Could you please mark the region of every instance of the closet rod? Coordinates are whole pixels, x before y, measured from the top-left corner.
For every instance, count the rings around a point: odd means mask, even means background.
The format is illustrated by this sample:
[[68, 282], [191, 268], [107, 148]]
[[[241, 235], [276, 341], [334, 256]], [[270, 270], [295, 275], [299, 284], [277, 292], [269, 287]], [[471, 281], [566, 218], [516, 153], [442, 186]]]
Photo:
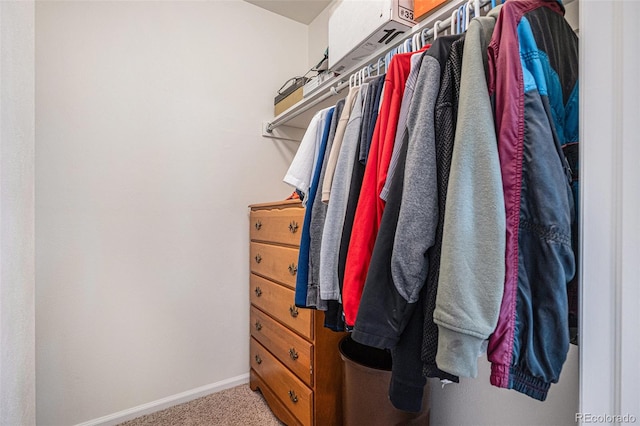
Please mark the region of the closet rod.
[[[274, 129], [287, 122], [333, 96], [338, 95], [344, 88], [349, 86], [349, 77], [364, 68], [368, 67], [375, 70], [380, 59], [384, 62], [385, 55], [411, 39], [415, 34], [425, 32], [427, 38], [433, 37], [434, 29], [438, 31], [446, 29], [451, 23], [451, 12], [467, 4], [474, 6], [474, 16], [478, 16], [480, 10], [489, 4], [494, 5], [497, 0], [466, 0], [461, 2], [451, 2], [446, 7], [442, 8], [421, 23], [414, 26], [409, 36], [390, 46], [381, 52], [377, 52], [373, 57], [364, 62], [369, 65], [364, 65], [353, 67], [346, 72], [339, 76], [340, 79], [335, 86], [331, 86], [325, 93], [297, 108], [295, 106], [281, 114], [273, 120], [267, 123], [265, 129], [267, 133], [271, 133]], [[446, 16], [448, 17], [442, 20], [436, 19]], [[433, 28], [427, 28], [433, 24]]]

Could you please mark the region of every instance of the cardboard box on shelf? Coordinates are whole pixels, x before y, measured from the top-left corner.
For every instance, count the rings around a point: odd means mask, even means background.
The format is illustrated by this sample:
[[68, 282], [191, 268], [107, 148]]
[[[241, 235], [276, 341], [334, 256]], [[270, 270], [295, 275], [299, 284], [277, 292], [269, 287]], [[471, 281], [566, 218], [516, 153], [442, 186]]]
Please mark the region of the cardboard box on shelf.
[[278, 115], [286, 110], [303, 99], [303, 87], [299, 87], [291, 93], [274, 104], [274, 115]]
[[274, 114], [277, 115], [303, 99], [303, 86], [310, 80], [306, 77], [292, 77], [283, 84], [277, 92], [277, 94], [274, 99]]
[[400, 41], [403, 37], [416, 23], [414, 19], [413, 0], [370, 0], [366, 2], [350, 0], [343, 0], [335, 10], [329, 19], [328, 37], [329, 41], [329, 69], [339, 74], [361, 63], [362, 60], [394, 42]]
[[449, 0], [414, 0], [414, 20], [419, 21], [423, 19], [432, 11]]

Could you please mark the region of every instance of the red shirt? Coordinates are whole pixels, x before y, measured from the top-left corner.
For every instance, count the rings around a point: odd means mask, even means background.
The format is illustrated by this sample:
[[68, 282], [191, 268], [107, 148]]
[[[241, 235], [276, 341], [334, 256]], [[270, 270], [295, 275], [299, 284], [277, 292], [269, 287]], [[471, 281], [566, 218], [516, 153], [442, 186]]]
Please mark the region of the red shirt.
[[342, 293], [342, 300], [346, 325], [354, 326], [369, 266], [385, 203], [379, 196], [385, 184], [391, 158], [405, 85], [411, 68], [411, 56], [417, 52], [393, 55], [387, 71], [384, 85], [382, 102], [374, 131], [356, 212], [346, 260], [344, 281]]

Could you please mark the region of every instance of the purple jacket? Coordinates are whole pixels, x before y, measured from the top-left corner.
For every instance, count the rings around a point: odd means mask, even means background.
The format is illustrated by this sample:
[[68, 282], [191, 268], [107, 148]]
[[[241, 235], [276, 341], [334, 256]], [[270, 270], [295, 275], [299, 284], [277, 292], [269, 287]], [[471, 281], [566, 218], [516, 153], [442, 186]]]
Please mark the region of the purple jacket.
[[567, 287], [575, 272], [575, 258], [572, 243], [572, 225], [575, 221], [574, 200], [570, 188], [572, 171], [563, 152], [564, 147], [578, 143], [578, 39], [564, 18], [564, 7], [557, 0], [509, 0], [502, 8], [488, 49], [489, 69], [489, 90], [495, 105], [496, 130], [502, 174], [506, 214], [505, 284], [498, 324], [489, 341], [488, 356], [492, 364], [491, 383], [496, 386], [513, 389], [540, 400], [545, 399], [551, 383], [557, 383], [569, 346]]

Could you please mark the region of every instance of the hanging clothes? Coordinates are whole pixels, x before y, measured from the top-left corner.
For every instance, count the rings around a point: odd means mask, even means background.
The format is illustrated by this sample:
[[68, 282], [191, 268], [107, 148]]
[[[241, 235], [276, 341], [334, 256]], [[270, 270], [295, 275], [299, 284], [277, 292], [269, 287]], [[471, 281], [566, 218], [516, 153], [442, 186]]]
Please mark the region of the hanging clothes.
[[489, 90], [495, 101], [495, 116], [506, 212], [506, 253], [504, 293], [497, 326], [489, 342], [488, 355], [492, 364], [491, 383], [496, 386], [513, 389], [536, 399], [544, 400], [551, 383], [557, 383], [569, 346], [567, 286], [575, 274], [575, 256], [572, 245], [572, 224], [574, 220], [574, 201], [570, 186], [571, 172], [562, 149], [563, 144], [578, 143], [578, 38], [564, 18], [564, 7], [555, 0], [521, 0], [504, 3], [489, 48]]
[[354, 324], [377, 232], [384, 208], [384, 201], [379, 198], [380, 192], [385, 183], [390, 159], [393, 149], [398, 119], [406, 81], [411, 67], [411, 57], [414, 53], [394, 55], [389, 66], [386, 77], [380, 113], [377, 119], [366, 169], [356, 211], [353, 233], [349, 244], [343, 289], [343, 307], [345, 315], [345, 321], [349, 326]]
[[331, 187], [340, 149], [342, 145], [347, 124], [349, 120], [355, 101], [360, 90], [359, 86], [351, 87], [344, 102], [344, 109], [339, 117], [338, 127], [335, 134], [335, 139], [331, 149], [328, 161], [327, 169], [322, 181], [322, 185], [321, 198], [323, 203], [328, 203], [331, 191]]
[[326, 313], [324, 326], [335, 331], [344, 331], [345, 327], [340, 294], [341, 288], [338, 281], [337, 266], [341, 232], [337, 231], [342, 229], [349, 190], [348, 186], [353, 168], [354, 155], [356, 154], [359, 141], [360, 122], [362, 113], [362, 103], [368, 92], [369, 83], [366, 82], [353, 90], [354, 100], [351, 110], [346, 122], [341, 146], [336, 159], [336, 166], [329, 193], [323, 191], [323, 196], [331, 194], [331, 202], [327, 208], [326, 224], [322, 234], [322, 244], [320, 256], [321, 268], [319, 280], [320, 292], [320, 298], [326, 301], [328, 308]]
[[[407, 119], [409, 111], [413, 98], [420, 68], [424, 53], [420, 55], [413, 55], [411, 58], [411, 69], [406, 83], [398, 119], [398, 123], [393, 150], [389, 165], [387, 179], [379, 195], [381, 199], [386, 202], [388, 197], [392, 180], [398, 166], [400, 154], [403, 142], [407, 132]], [[428, 50], [432, 45], [426, 44], [422, 50]]]
[[366, 165], [378, 115], [381, 100], [384, 87], [384, 83], [386, 80], [386, 73], [385, 75], [380, 76], [371, 83], [374, 89], [373, 96], [367, 98], [365, 108], [364, 106], [363, 127], [361, 131], [359, 154], [359, 161], [364, 165]]
[[398, 311], [405, 316], [415, 307], [420, 291], [425, 283], [430, 265], [427, 251], [435, 242], [435, 234], [438, 216], [438, 192], [435, 150], [435, 107], [440, 87], [442, 73], [450, 51], [452, 43], [460, 36], [439, 37], [425, 56], [420, 71], [419, 82], [408, 120], [409, 141], [402, 198], [391, 256], [391, 274], [397, 295]]
[[343, 229], [354, 162], [359, 142], [359, 133], [361, 125], [363, 97], [368, 91], [369, 84], [365, 83], [358, 91], [351, 114], [345, 128], [343, 142], [337, 157], [334, 180], [333, 178], [330, 189], [331, 201], [328, 205], [325, 226], [323, 230], [320, 260], [321, 265], [320, 278], [320, 285], [321, 297], [325, 300], [341, 300], [338, 273], [339, 249], [342, 232], [337, 232]]
[[426, 52], [394, 55], [386, 75], [371, 78], [335, 106], [315, 115], [285, 178], [304, 196], [305, 218], [301, 240], [295, 298], [296, 306], [325, 309], [325, 326], [337, 331], [350, 330], [356, 342], [392, 351], [392, 371], [388, 397], [396, 408], [412, 412], [420, 411], [427, 376], [455, 383], [461, 377], [476, 377], [478, 357], [486, 348], [491, 365], [491, 383], [544, 401], [551, 383], [557, 382], [568, 348], [571, 305], [567, 298], [575, 294], [577, 235], [578, 101], [577, 38], [564, 19], [562, 5], [555, 0], [511, 0], [483, 17], [474, 17], [464, 35], [439, 37]]
[[[407, 126], [407, 118], [417, 83], [420, 70], [425, 53], [411, 57], [411, 69], [405, 85], [405, 90], [399, 117], [399, 126], [403, 127], [395, 134], [401, 138], [395, 140], [390, 167], [393, 163], [394, 170], [391, 174], [391, 169], [384, 187], [388, 193], [393, 185], [395, 197], [392, 203], [385, 206], [385, 211], [375, 243], [372, 255], [372, 261], [368, 270], [361, 300], [362, 309], [358, 313], [352, 336], [359, 343], [383, 349], [390, 349], [395, 347], [404, 326], [399, 326], [387, 335], [386, 329], [389, 325], [389, 318], [380, 314], [387, 311], [383, 305], [389, 307], [393, 306], [386, 303], [391, 299], [386, 289], [393, 286], [390, 271], [390, 259], [395, 234], [402, 191], [408, 139]], [[392, 318], [391, 324], [397, 323], [397, 318]]]
[[[426, 186], [437, 195], [437, 186], [409, 180], [407, 173], [411, 172], [423, 176], [435, 175], [435, 132], [434, 113], [442, 76], [453, 42], [462, 36], [439, 37], [422, 57], [416, 78], [417, 83], [407, 118], [407, 130], [398, 164], [391, 183], [388, 203], [385, 208], [376, 241], [362, 297], [362, 301], [353, 334], [354, 340], [373, 346], [392, 348], [392, 376], [390, 390], [390, 399], [396, 408], [415, 412], [420, 411], [425, 380], [421, 355], [424, 319], [421, 299], [426, 293], [422, 290], [426, 275], [419, 282], [415, 282], [416, 292], [411, 301], [407, 299], [393, 276], [392, 261], [395, 249], [395, 243], [406, 230], [400, 229], [399, 219], [408, 197], [416, 196], [414, 185]], [[458, 380], [443, 371], [441, 377], [453, 381]], [[422, 255], [426, 259], [426, 247]]]
[[[391, 348], [392, 366], [391, 377], [389, 387], [389, 399], [395, 408], [409, 412], [419, 412], [423, 410], [422, 404], [426, 382], [426, 377], [422, 374], [423, 366], [420, 355], [420, 349], [422, 338], [422, 326], [424, 322], [423, 310], [418, 308], [404, 315], [409, 316], [402, 332], [397, 340]], [[381, 229], [376, 240], [370, 269], [363, 295], [363, 300], [352, 336], [356, 340], [359, 325], [366, 321], [368, 304], [365, 298], [366, 294], [373, 295], [375, 288], [382, 290], [379, 285], [372, 289], [372, 285], [380, 279], [381, 283], [387, 283], [383, 290], [391, 290], [392, 284], [390, 277], [390, 254], [387, 249], [392, 247], [395, 234], [395, 227], [400, 207], [402, 188], [404, 184], [404, 165], [406, 161], [409, 134], [405, 133], [398, 156], [398, 168], [393, 177], [389, 188], [391, 192], [381, 223]], [[378, 294], [378, 303], [393, 300], [395, 294]], [[389, 305], [385, 304], [386, 309], [380, 312], [379, 319], [388, 319]], [[424, 290], [420, 295], [418, 302], [424, 297]], [[359, 334], [360, 338], [365, 337]]]
[[[335, 107], [331, 107], [317, 113], [312, 120], [312, 124], [306, 132], [299, 149], [285, 177], [284, 181], [294, 186], [304, 194], [303, 204], [306, 208], [300, 243], [298, 263], [298, 269], [296, 274], [295, 305], [301, 307], [306, 307], [309, 271], [310, 225], [312, 214], [312, 204], [315, 197], [323, 162], [333, 114]], [[309, 160], [309, 152], [314, 152], [313, 161]]]
[[295, 155], [283, 180], [286, 183], [296, 188], [300, 195], [304, 207], [307, 203], [310, 186], [322, 136], [322, 132], [327, 110], [322, 110], [314, 115], [306, 131]]
[[307, 204], [307, 208], [312, 209], [309, 227], [309, 273], [307, 285], [307, 297], [306, 306], [326, 311], [328, 308], [328, 304], [320, 299], [319, 288], [320, 262], [320, 257], [322, 234], [324, 227], [326, 215], [326, 204], [321, 202], [322, 195], [320, 186], [328, 168], [329, 161], [329, 157], [328, 153], [332, 150], [340, 118], [345, 104], [345, 100], [339, 100], [335, 107], [330, 126], [326, 144], [325, 153], [318, 181], [318, 185], [312, 205]]
[[[369, 86], [366, 95], [363, 100], [363, 108], [361, 125], [359, 133], [359, 139], [353, 164], [349, 186], [344, 222], [340, 238], [338, 257], [338, 283], [341, 295], [343, 287], [347, 254], [348, 249], [354, 222], [355, 213], [363, 180], [369, 148], [372, 140], [373, 132], [384, 85], [386, 74], [382, 74], [373, 78], [369, 82]], [[344, 323], [344, 314], [342, 308], [342, 304], [340, 301], [341, 311], [341, 321], [344, 329], [348, 330], [351, 327]], [[339, 229], [333, 232], [340, 232]]]
[[[369, 267], [361, 301], [361, 305], [353, 332], [353, 338], [360, 343], [384, 349], [390, 349], [395, 347], [405, 326], [408, 319], [404, 316], [411, 313], [405, 310], [405, 306], [398, 305], [394, 302], [398, 297], [390, 294], [388, 290], [393, 290], [394, 284], [391, 276], [390, 263], [402, 193], [406, 155], [400, 156], [401, 151], [406, 151], [408, 142], [407, 121], [411, 104], [414, 99], [416, 104], [422, 103], [424, 86], [421, 81], [427, 78], [426, 72], [421, 74], [421, 67], [423, 62], [434, 60], [433, 55], [428, 59], [424, 59], [428, 52], [421, 55], [414, 55], [411, 59], [413, 64], [406, 83], [405, 94], [401, 108], [399, 122], [404, 123], [403, 127], [404, 131], [398, 131], [404, 139], [395, 141], [392, 158], [395, 153], [394, 170], [385, 184], [390, 196], [389, 201], [393, 199], [393, 203], [385, 207], [385, 211], [375, 243], [371, 263]], [[417, 107], [411, 110], [414, 121]], [[439, 73], [431, 75], [439, 82]], [[396, 174], [400, 176], [398, 183], [395, 178]], [[390, 190], [393, 185], [395, 190], [392, 194]], [[415, 95], [416, 86], [420, 86]], [[391, 210], [386, 212], [390, 206]]]

